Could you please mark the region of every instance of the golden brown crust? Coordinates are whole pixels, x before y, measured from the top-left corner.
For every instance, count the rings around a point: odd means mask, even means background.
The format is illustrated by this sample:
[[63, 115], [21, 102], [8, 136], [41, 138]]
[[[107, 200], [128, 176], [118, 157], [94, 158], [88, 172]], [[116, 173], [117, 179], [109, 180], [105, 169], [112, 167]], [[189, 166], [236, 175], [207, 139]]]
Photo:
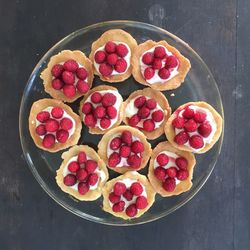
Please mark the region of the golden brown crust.
[[[138, 45], [136, 52], [133, 54], [131, 64], [132, 62], [132, 74], [136, 81], [144, 85], [149, 86], [154, 89], [161, 91], [165, 90], [169, 90], [178, 88], [185, 79], [186, 76], [191, 67], [190, 61], [181, 54], [177, 49], [170, 45], [165, 41], [164, 40], [157, 42], [151, 40], [147, 40], [147, 41], [143, 43]], [[156, 45], [161, 45], [165, 47], [168, 51], [172, 52], [178, 59], [180, 63], [178, 70], [179, 73], [171, 79], [163, 83], [158, 83], [150, 84], [146, 81], [141, 73], [140, 64], [139, 60], [143, 53], [149, 50], [153, 47], [158, 46]]]
[[110, 138], [116, 134], [120, 134], [124, 131], [127, 130], [131, 132], [133, 136], [137, 137], [143, 143], [144, 147], [144, 151], [142, 154], [142, 161], [140, 167], [136, 170], [138, 171], [146, 166], [152, 152], [151, 146], [147, 141], [145, 135], [137, 129], [129, 126], [120, 126], [118, 127], [113, 129], [104, 134], [104, 135], [98, 145], [98, 153], [100, 156], [104, 161], [108, 168], [109, 168], [116, 172], [120, 173], [124, 173], [131, 170], [134, 170], [129, 167], [120, 167], [110, 168], [108, 165], [108, 159], [107, 155], [108, 145]]
[[[65, 104], [61, 101], [53, 99], [41, 99], [35, 102], [34, 102], [32, 106], [30, 111], [29, 122], [29, 129], [31, 136], [33, 139], [36, 146], [46, 151], [52, 152], [56, 152], [74, 145], [77, 144], [78, 141], [80, 137], [82, 125], [81, 124], [80, 117], [76, 114], [73, 111], [69, 106]], [[35, 130], [36, 128], [36, 117], [39, 112], [50, 106], [57, 106], [62, 108], [69, 115], [70, 115], [73, 120], [74, 118], [75, 124], [75, 132], [69, 138], [66, 143], [60, 144], [62, 143], [55, 143], [55, 145], [51, 148], [47, 148], [43, 147], [42, 142], [42, 140], [39, 135], [37, 135]]]
[[[169, 142], [165, 141], [158, 144], [153, 150], [150, 162], [149, 167], [148, 177], [151, 184], [157, 193], [164, 197], [172, 196], [174, 195], [178, 195], [189, 190], [192, 186], [192, 184], [193, 170], [196, 163], [196, 162], [195, 158], [193, 154], [189, 152], [181, 151], [172, 146]], [[189, 174], [189, 176], [186, 180], [182, 181], [178, 184], [173, 192], [167, 192], [162, 186], [162, 182], [155, 177], [154, 172], [154, 163], [155, 159], [160, 152], [162, 152], [163, 151], [169, 151], [186, 158], [188, 162], [188, 167], [187, 167]]]
[[[71, 148], [66, 152], [63, 153], [61, 157], [62, 157], [63, 161], [61, 164], [60, 168], [57, 170], [56, 181], [61, 190], [71, 195], [79, 200], [84, 201], [90, 201], [98, 199], [101, 195], [102, 193], [102, 189], [104, 185], [108, 179], [109, 175], [105, 164], [95, 151], [95, 150], [90, 147], [86, 145], [76, 145]], [[73, 157], [77, 155], [81, 150], [85, 152], [87, 156], [96, 161], [98, 166], [98, 169], [104, 171], [105, 175], [105, 180], [101, 181], [99, 179], [98, 187], [94, 190], [89, 190], [85, 195], [81, 195], [78, 191], [73, 189], [70, 187], [65, 185], [63, 181], [64, 178], [63, 173], [65, 167], [69, 160]]]
[[124, 114], [123, 121], [127, 126], [128, 124], [128, 119], [129, 118], [125, 117], [125, 111], [128, 104], [131, 100], [137, 97], [142, 95], [147, 97], [154, 98], [162, 109], [163, 109], [164, 115], [164, 120], [162, 123], [158, 128], [151, 132], [146, 132], [148, 131], [141, 130], [147, 138], [151, 140], [157, 138], [164, 133], [164, 127], [166, 122], [170, 116], [171, 114], [171, 107], [170, 107], [167, 99], [164, 94], [163, 94], [159, 91], [155, 90], [151, 88], [145, 88], [141, 90], [138, 90], [130, 94], [130, 95], [124, 103]]
[[[119, 93], [117, 89], [114, 87], [106, 85], [100, 85], [90, 90], [87, 95], [86, 94], [80, 103], [79, 113], [81, 118], [81, 121], [83, 121], [83, 119], [82, 106], [91, 94], [97, 91], [109, 90], [113, 90], [117, 91], [118, 94], [122, 97]], [[122, 122], [123, 118], [123, 103], [121, 103], [120, 109], [118, 113], [118, 118], [116, 123], [115, 123], [109, 128], [105, 130], [101, 130], [100, 128], [94, 128], [88, 127], [89, 129], [89, 133], [94, 134], [103, 134], [112, 129], [113, 128], [117, 127]]]
[[102, 81], [111, 82], [109, 83], [117, 82], [121, 82], [125, 80], [130, 77], [132, 72], [131, 59], [130, 60], [130, 65], [126, 72], [123, 74], [115, 75], [106, 77], [101, 75], [95, 70], [94, 63], [94, 57], [95, 51], [104, 45], [109, 41], [112, 41], [123, 42], [127, 44], [131, 51], [131, 58], [133, 57], [132, 56], [135, 52], [137, 48], [137, 43], [135, 39], [128, 33], [123, 30], [119, 29], [114, 29], [106, 31], [102, 34], [100, 38], [93, 43], [91, 48], [91, 52], [89, 56], [90, 60], [92, 61], [93, 65], [94, 74], [98, 75]]
[[92, 63], [85, 55], [84, 53], [78, 50], [70, 51], [72, 50], [63, 50], [56, 55], [51, 57], [46, 69], [42, 72], [40, 76], [43, 81], [44, 87], [46, 92], [56, 99], [61, 100], [65, 102], [69, 102], [69, 103], [73, 102], [77, 99], [85, 94], [80, 93], [77, 91], [75, 96], [74, 98], [70, 98], [64, 95], [62, 91], [56, 90], [51, 86], [52, 79], [51, 68], [56, 64], [64, 62], [70, 59], [74, 59], [75, 60], [80, 64], [87, 70], [88, 74], [87, 80], [90, 88], [92, 87], [92, 84], [94, 76], [93, 72]]
[[[139, 217], [147, 211], [148, 211], [151, 206], [153, 205], [155, 198], [155, 192], [151, 185], [146, 177], [134, 171], [130, 171], [116, 178], [111, 180], [106, 183], [103, 189], [103, 210], [117, 217], [119, 217], [126, 220], [137, 218]], [[112, 212], [112, 208], [109, 203], [109, 195], [113, 187], [116, 182], [127, 178], [135, 180], [141, 183], [142, 183], [145, 188], [147, 194], [148, 206], [144, 209], [138, 210], [138, 212], [136, 216], [132, 218], [126, 215], [125, 209], [123, 212], [117, 213]]]
[[[206, 143], [204, 148], [199, 151], [197, 151], [193, 152], [199, 154], [204, 153], [211, 149], [213, 146], [218, 140], [221, 135], [223, 126], [223, 120], [219, 113], [209, 104], [205, 102], [189, 102], [182, 105], [177, 109], [179, 110], [183, 109], [187, 106], [190, 105], [194, 105], [203, 108], [208, 109], [212, 114], [217, 125], [217, 129], [215, 133], [211, 143]], [[165, 126], [165, 133], [168, 140], [173, 146], [181, 150], [192, 152], [194, 151], [192, 148], [185, 145], [178, 145], [178, 144], [174, 142], [175, 132], [173, 127], [172, 124], [173, 119], [176, 117], [176, 113], [174, 112], [170, 117]]]

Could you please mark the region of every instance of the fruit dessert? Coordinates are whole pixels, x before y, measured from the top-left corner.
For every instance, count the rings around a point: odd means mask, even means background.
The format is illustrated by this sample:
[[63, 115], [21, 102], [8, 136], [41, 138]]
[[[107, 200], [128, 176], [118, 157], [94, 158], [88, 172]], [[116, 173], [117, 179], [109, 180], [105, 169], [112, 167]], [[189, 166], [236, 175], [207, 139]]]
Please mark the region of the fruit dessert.
[[184, 80], [191, 66], [189, 60], [182, 55], [177, 49], [171, 46], [165, 41], [156, 42], [151, 40], [149, 40], [137, 46], [137, 50], [133, 53], [132, 60], [132, 73], [136, 81], [142, 84], [161, 91], [164, 90], [169, 90], [178, 88]]
[[93, 73], [92, 64], [90, 60], [85, 56], [85, 54], [78, 50], [71, 51], [69, 50], [64, 50], [56, 55], [51, 57], [46, 69], [41, 73], [41, 78], [45, 87], [45, 91], [53, 97], [53, 98], [67, 102], [73, 102], [80, 97], [84, 95], [88, 92], [92, 85], [93, 79]]
[[98, 153], [105, 163], [107, 167], [119, 173], [124, 173], [130, 170], [139, 170], [145, 167], [148, 161], [152, 151], [151, 146], [147, 141], [145, 135], [137, 129], [127, 126], [120, 126], [105, 133], [98, 145]]
[[168, 142], [161, 142], [153, 150], [150, 162], [149, 167], [148, 177], [150, 182], [157, 193], [164, 197], [180, 194], [189, 190], [192, 186], [192, 181], [193, 169], [195, 165], [196, 161], [194, 156], [192, 153], [179, 150], [174, 147]]
[[74, 146], [67, 151], [62, 154], [63, 161], [59, 169], [57, 170], [56, 181], [60, 188], [65, 192], [73, 196], [79, 200], [84, 201], [88, 201], [95, 200], [100, 197], [102, 193], [102, 189], [104, 185], [108, 179], [108, 172], [104, 162], [92, 148], [88, 146], [84, 145]]
[[158, 137], [164, 133], [164, 127], [166, 122], [171, 114], [171, 109], [169, 105], [168, 101], [164, 95], [160, 92], [156, 90], [149, 88], [144, 88], [146, 89], [136, 91], [132, 93], [124, 103], [124, 113], [123, 120], [125, 124], [135, 127], [142, 131], [148, 139], [154, 139]]
[[131, 57], [135, 51], [137, 47], [137, 43], [135, 39], [128, 33], [120, 29], [114, 29], [104, 32], [101, 37], [92, 44], [91, 52], [89, 57], [93, 64], [94, 68], [94, 73], [99, 76], [101, 80], [109, 82], [121, 82], [130, 77], [132, 72]]
[[32, 137], [36, 146], [44, 150], [51, 152], [56, 152], [69, 147], [76, 144], [79, 140], [82, 127], [80, 117], [74, 113], [72, 109], [61, 101], [52, 99], [42, 99], [33, 103], [30, 113], [29, 120], [29, 130]]
[[89, 132], [93, 134], [103, 134], [110, 129], [116, 127], [121, 123], [122, 119], [123, 100], [117, 89], [113, 87], [105, 85], [101, 85], [90, 90], [88, 94], [84, 97], [80, 104], [80, 108], [79, 112], [82, 120], [87, 127], [89, 127]]
[[212, 106], [205, 102], [189, 102], [179, 107], [171, 116], [167, 122], [165, 128], [165, 133], [169, 142], [178, 149], [191, 152], [198, 153], [204, 153], [211, 149], [218, 140], [222, 132], [223, 121], [221, 117], [217, 112]]
[[143, 214], [151, 207], [154, 202], [155, 198], [155, 192], [149, 182], [145, 176], [141, 175], [134, 171], [129, 171], [123, 175], [111, 180], [106, 183], [103, 189], [103, 210], [110, 213], [115, 216], [125, 219], [131, 219], [140, 217]]

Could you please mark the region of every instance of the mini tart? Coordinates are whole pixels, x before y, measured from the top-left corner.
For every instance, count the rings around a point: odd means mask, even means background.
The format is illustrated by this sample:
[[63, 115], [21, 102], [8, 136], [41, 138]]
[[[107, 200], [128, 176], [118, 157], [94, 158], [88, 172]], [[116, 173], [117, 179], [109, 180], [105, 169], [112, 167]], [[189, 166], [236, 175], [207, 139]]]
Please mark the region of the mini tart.
[[[43, 81], [44, 87], [46, 92], [56, 99], [61, 100], [65, 102], [73, 102], [80, 97], [86, 94], [92, 86], [93, 78], [94, 78], [92, 64], [90, 60], [86, 57], [84, 53], [78, 50], [70, 51], [72, 50], [63, 50], [56, 55], [51, 57], [46, 69], [42, 72], [40, 77]], [[68, 71], [65, 73], [63, 72]], [[67, 62], [67, 64], [64, 63]]]
[[192, 186], [193, 169], [196, 163], [195, 157], [192, 153], [179, 150], [174, 147], [168, 142], [161, 142], [153, 150], [150, 162], [149, 167], [148, 177], [150, 182], [157, 193], [164, 197], [178, 195], [189, 190]]
[[[139, 90], [132, 93], [124, 103], [124, 115], [123, 122], [128, 125], [140, 129], [148, 139], [155, 139], [164, 133], [164, 127], [166, 122], [171, 114], [171, 108], [166, 97], [160, 92], [151, 88], [144, 88], [146, 89]], [[146, 112], [148, 113], [147, 118], [141, 118], [144, 117]]]
[[[88, 127], [91, 134], [103, 134], [113, 128], [118, 126], [121, 122], [123, 118], [123, 100], [117, 89], [111, 86], [105, 85], [100, 85], [90, 90], [89, 92], [83, 99], [80, 103], [79, 113], [84, 124]], [[92, 102], [95, 101], [96, 103]]]
[[[101, 35], [101, 37], [92, 44], [91, 51], [89, 57], [93, 64], [94, 74], [98, 75], [101, 80], [113, 83], [114, 82], [121, 82], [125, 80], [130, 77], [132, 72], [131, 59], [137, 48], [137, 43], [135, 39], [128, 33], [123, 30], [119, 29], [113, 29], [107, 31]], [[125, 45], [126, 49], [122, 48], [116, 48], [120, 44]], [[102, 51], [101, 55], [96, 55], [97, 51]], [[105, 47], [106, 43], [111, 43], [107, 45], [113, 45], [108, 47], [110, 48]], [[101, 72], [99, 71], [100, 65], [102, 68]], [[115, 43], [116, 47], [112, 44]], [[113, 55], [108, 58], [112, 53]], [[126, 61], [124, 64], [124, 60]]]
[[151, 185], [146, 177], [134, 171], [129, 171], [123, 175], [111, 180], [106, 183], [103, 189], [103, 210], [117, 217], [127, 220], [140, 217], [142, 215], [151, 207], [154, 202], [155, 198], [155, 192]]
[[104, 162], [92, 148], [88, 146], [84, 145], [74, 146], [68, 151], [63, 153], [62, 156], [63, 161], [59, 169], [57, 170], [56, 181], [59, 187], [65, 192], [82, 201], [90, 201], [95, 200], [100, 197], [102, 193], [102, 189], [104, 185], [108, 179], [108, 172]]
[[213, 147], [213, 146], [218, 140], [222, 133], [223, 121], [222, 117], [220, 115], [212, 106], [205, 102], [189, 102], [179, 107], [170, 117], [165, 126], [165, 133], [168, 140], [173, 146], [181, 150], [192, 152], [200, 154], [206, 152]]
[[[79, 140], [82, 126], [81, 124], [80, 117], [74, 113], [72, 109], [61, 101], [52, 99], [42, 99], [33, 103], [30, 111], [29, 122], [29, 130], [32, 137], [36, 146], [44, 150], [51, 152], [56, 152], [69, 147], [76, 144]], [[53, 113], [58, 118], [55, 118], [52, 114], [53, 107], [54, 109]], [[63, 112], [62, 117], [60, 112]]]
[[151, 146], [147, 141], [145, 135], [137, 129], [133, 128], [129, 126], [120, 126], [105, 133], [98, 145], [98, 153], [108, 167], [116, 172], [120, 173], [124, 173], [130, 170], [139, 170], [145, 167], [150, 157], [152, 151]]
[[[157, 42], [149, 40], [139, 45], [136, 51], [132, 57], [132, 74], [136, 81], [144, 85], [150, 86], [151, 88], [156, 89], [161, 91], [165, 90], [169, 90], [178, 88], [184, 80], [187, 74], [191, 67], [190, 61], [181, 54], [177, 49], [170, 45], [165, 41], [161, 41]], [[162, 56], [157, 54], [158, 58], [161, 57], [162, 63], [153, 63], [156, 57], [151, 57], [154, 59], [147, 61], [148, 65], [144, 64], [142, 60], [143, 55], [149, 51], [154, 49], [156, 47], [165, 47], [165, 54], [167, 51], [167, 56]], [[149, 83], [150, 79], [146, 80], [144, 71], [147, 67], [154, 68], [155, 72], [158, 76], [158, 70], [165, 68], [168, 70], [162, 70], [160, 74], [162, 77], [157, 77], [154, 83]], [[148, 77], [152, 73], [152, 69], [147, 72]], [[169, 56], [174, 56], [170, 58], [174, 60], [168, 59]], [[142, 64], [143, 68], [140, 68]], [[166, 64], [164, 63], [169, 62]], [[154, 53], [154, 51], [151, 52]]]

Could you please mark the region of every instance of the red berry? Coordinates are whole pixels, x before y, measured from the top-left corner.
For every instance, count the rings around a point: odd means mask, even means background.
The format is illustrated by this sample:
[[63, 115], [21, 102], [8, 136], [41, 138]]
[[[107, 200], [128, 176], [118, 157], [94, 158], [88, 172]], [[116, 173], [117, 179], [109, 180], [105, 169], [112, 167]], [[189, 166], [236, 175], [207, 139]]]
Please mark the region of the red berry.
[[107, 63], [112, 66], [115, 65], [118, 59], [118, 58], [117, 54], [113, 53], [111, 55], [110, 53], [107, 57]]
[[174, 178], [172, 178], [168, 177], [162, 185], [164, 189], [168, 192], [173, 192], [176, 186], [176, 182]]
[[199, 123], [203, 123], [205, 121], [206, 117], [207, 116], [205, 112], [200, 111], [196, 111], [194, 115], [194, 120]]
[[54, 132], [58, 130], [59, 126], [59, 122], [58, 121], [53, 119], [48, 119], [50, 120], [47, 120], [45, 125], [46, 127], [46, 131], [50, 132]]
[[78, 181], [82, 181], [86, 179], [85, 178], [88, 176], [88, 172], [83, 168], [79, 169], [76, 173], [76, 176]]
[[101, 102], [102, 101], [102, 97], [101, 93], [97, 92], [94, 92], [91, 96], [91, 101], [96, 104]]
[[113, 192], [112, 191], [109, 195], [109, 201], [113, 203], [116, 203], [120, 201], [121, 197], [117, 195]]
[[148, 80], [150, 79], [154, 76], [155, 72], [153, 68], [149, 67], [147, 67], [144, 71], [144, 78]]
[[155, 124], [153, 120], [152, 119], [148, 119], [144, 121], [143, 124], [143, 130], [145, 130], [147, 132], [152, 132], [154, 130], [155, 126]]
[[187, 170], [188, 162], [186, 159], [187, 158], [181, 157], [177, 157], [179, 158], [176, 158], [175, 162], [178, 168], [183, 170]]
[[119, 196], [123, 194], [126, 190], [126, 185], [124, 183], [120, 182], [116, 182], [113, 188], [114, 194]]
[[203, 137], [207, 137], [211, 134], [212, 130], [212, 128], [210, 124], [208, 123], [210, 122], [205, 122], [199, 126], [198, 130], [199, 134], [203, 136]]
[[64, 111], [62, 108], [58, 107], [53, 107], [51, 111], [51, 113], [53, 117], [54, 118], [58, 119], [62, 118]]
[[127, 67], [127, 63], [125, 59], [121, 58], [122, 59], [118, 59], [114, 67], [115, 69], [118, 73], [122, 73], [126, 71]]
[[179, 170], [177, 173], [176, 178], [177, 176], [177, 179], [182, 181], [187, 179], [189, 175], [188, 171], [186, 170]]
[[71, 59], [72, 60], [66, 60], [68, 61], [64, 62], [63, 66], [64, 70], [72, 72], [75, 72], [78, 68], [79, 67], [77, 62], [76, 61]]
[[93, 173], [89, 175], [88, 179], [88, 183], [90, 186], [94, 186], [98, 181], [99, 177], [98, 174], [94, 173]]
[[55, 143], [55, 136], [51, 134], [48, 134], [44, 136], [43, 141], [42, 143], [45, 148], [49, 148], [53, 147], [53, 146]]
[[184, 127], [187, 132], [192, 132], [196, 131], [198, 126], [196, 122], [192, 119], [189, 119], [186, 123], [185, 121]]
[[52, 82], [52, 87], [57, 90], [59, 90], [63, 88], [64, 84], [60, 79], [56, 78], [57, 79], [53, 79]]
[[117, 55], [121, 57], [125, 57], [128, 53], [129, 52], [127, 47], [123, 44], [120, 44], [116, 45], [116, 51]]
[[61, 75], [63, 71], [63, 66], [59, 64], [56, 64], [52, 67], [51, 72], [52, 76], [56, 77], [56, 78], [60, 76], [61, 76]]
[[131, 145], [132, 141], [132, 135], [130, 131], [126, 131], [126, 130], [122, 132], [121, 137], [122, 142], [123, 142], [129, 146]]
[[135, 155], [130, 155], [127, 160], [128, 163], [131, 168], [137, 169], [139, 168], [141, 164], [142, 158], [134, 154]]
[[184, 118], [190, 119], [194, 117], [194, 110], [188, 107], [187, 106], [182, 114]]
[[74, 161], [72, 162], [70, 162], [68, 166], [68, 170], [73, 173], [76, 173], [80, 168], [80, 166], [78, 162]]
[[118, 203], [114, 204], [112, 208], [113, 212], [122, 212], [124, 210], [125, 206], [125, 202], [123, 201], [119, 201]]
[[78, 185], [78, 192], [83, 195], [85, 195], [89, 190], [89, 185], [88, 184], [84, 182], [80, 182]]
[[68, 140], [69, 136], [69, 132], [67, 130], [61, 129], [57, 131], [56, 134], [56, 138], [59, 143], [64, 143]]
[[155, 109], [157, 105], [156, 101], [154, 100], [156, 99], [151, 98], [147, 100], [146, 103], [147, 108], [149, 108], [151, 110]]
[[106, 57], [106, 53], [103, 51], [97, 51], [94, 56], [95, 62], [99, 64], [103, 63], [104, 61], [105, 63]]
[[153, 69], [157, 70], [158, 68], [158, 70], [161, 69], [162, 65], [162, 60], [159, 58], [155, 58], [152, 65]]
[[116, 118], [117, 114], [117, 111], [115, 107], [111, 106], [110, 106], [106, 108], [106, 112], [110, 119], [112, 119]]
[[167, 165], [169, 161], [169, 157], [164, 153], [160, 153], [157, 157], [156, 159], [158, 164], [161, 166], [163, 166]]
[[85, 168], [88, 173], [88, 174], [92, 173], [96, 170], [97, 166], [97, 162], [93, 160], [87, 160], [85, 163]]
[[121, 160], [120, 156], [117, 152], [113, 152], [109, 157], [108, 162], [109, 167], [114, 168], [119, 164]]
[[203, 147], [204, 146], [204, 142], [202, 137], [198, 135], [192, 135], [194, 136], [190, 137], [189, 142], [191, 147], [195, 149], [198, 149]]
[[94, 111], [94, 115], [98, 118], [103, 118], [106, 114], [106, 109], [102, 106], [97, 106]]
[[63, 71], [62, 75], [62, 79], [65, 84], [69, 84], [70, 85], [74, 84], [75, 80], [75, 76], [72, 72], [68, 71]]
[[76, 179], [75, 175], [71, 174], [69, 174], [65, 176], [63, 180], [64, 184], [67, 186], [72, 186], [76, 183]]
[[102, 105], [105, 107], [111, 106], [115, 104], [116, 103], [116, 99], [117, 99], [115, 95], [111, 93], [105, 93], [103, 97], [102, 98]]
[[111, 75], [113, 70], [112, 66], [110, 66], [110, 65], [106, 63], [102, 63], [101, 65], [100, 63], [99, 70], [100, 74], [104, 76], [109, 76]]
[[182, 129], [184, 127], [185, 119], [181, 117], [176, 117], [172, 122], [172, 126], [175, 128]]
[[146, 107], [145, 106], [141, 107], [138, 111], [137, 114], [139, 118], [143, 119], [147, 118], [150, 114], [150, 110]]
[[37, 120], [42, 123], [46, 122], [50, 117], [50, 113], [46, 111], [42, 111], [38, 113], [36, 117]]
[[169, 70], [165, 68], [163, 68], [159, 70], [158, 74], [162, 80], [163, 78], [164, 80], [169, 78], [170, 74]]
[[107, 42], [104, 48], [107, 53], [114, 53], [116, 50], [116, 44], [114, 42], [110, 41], [108, 42]]
[[133, 195], [130, 191], [130, 190], [127, 189], [125, 192], [124, 194], [123, 192], [123, 196], [127, 201], [131, 201], [133, 197]]
[[170, 69], [170, 68], [174, 68], [178, 65], [178, 61], [176, 57], [174, 56], [168, 56], [166, 59], [165, 68]]
[[138, 141], [134, 141], [131, 146], [132, 153], [133, 152], [137, 154], [138, 153], [142, 153], [144, 151], [144, 147], [143, 143], [137, 140]]
[[126, 209], [126, 212], [127, 216], [132, 217], [136, 216], [137, 212], [137, 209], [135, 204], [133, 204], [129, 205]]
[[100, 124], [101, 128], [106, 129], [110, 127], [111, 123], [110, 119], [108, 118], [104, 118], [106, 117], [102, 118], [100, 121]]
[[73, 127], [73, 123], [71, 119], [67, 118], [63, 118], [60, 122], [60, 127], [65, 130], [69, 130]]
[[174, 137], [174, 141], [179, 145], [183, 145], [187, 142], [189, 138], [188, 134], [184, 131], [183, 131], [179, 133]]
[[131, 193], [137, 196], [140, 196], [142, 194], [143, 190], [143, 189], [142, 185], [138, 182], [134, 182], [130, 187], [130, 189]]
[[144, 105], [146, 101], [146, 97], [144, 96], [140, 96], [136, 98], [134, 102], [135, 107], [139, 108], [143, 106]]
[[154, 174], [158, 180], [162, 181], [165, 180], [166, 174], [166, 172], [164, 168], [162, 167], [157, 167], [156, 169], [155, 167]]
[[84, 163], [87, 161], [87, 157], [85, 152], [79, 152], [78, 154], [77, 161], [79, 164], [83, 164]]
[[139, 209], [144, 209], [148, 206], [148, 202], [146, 197], [144, 196], [139, 196], [138, 198], [137, 196], [136, 203], [136, 208]]
[[116, 137], [112, 139], [110, 143], [110, 148], [113, 150], [115, 150], [119, 148], [122, 142], [121, 143], [121, 138], [117, 137]]
[[153, 63], [154, 57], [153, 53], [149, 52], [145, 53], [142, 57], [142, 62], [147, 65], [151, 65]]
[[126, 158], [130, 155], [131, 151], [130, 147], [125, 145], [123, 145], [122, 147], [121, 145], [119, 152], [120, 156]]
[[47, 131], [46, 132], [46, 128], [45, 125], [41, 124], [37, 126], [36, 129], [36, 133], [41, 136], [45, 135]]
[[157, 58], [161, 58], [162, 59], [166, 56], [166, 52], [164, 47], [160, 46], [159, 46], [155, 48], [154, 51], [154, 56]]
[[139, 123], [140, 119], [137, 114], [134, 114], [133, 116], [128, 119], [128, 124], [133, 127], [137, 127], [135, 126]]
[[153, 112], [152, 115], [152, 119], [156, 122], [161, 122], [164, 118], [164, 114], [162, 110], [157, 110]]
[[88, 74], [87, 70], [85, 68], [81, 67], [82, 68], [78, 68], [76, 72], [77, 77], [82, 80], [85, 80], [87, 78]]
[[170, 167], [166, 169], [166, 173], [169, 177], [174, 178], [175, 177], [177, 173], [177, 169], [174, 167]]
[[92, 104], [89, 102], [85, 102], [87, 103], [84, 103], [82, 107], [82, 111], [84, 114], [88, 114], [92, 112], [92, 108], [93, 108]]
[[97, 122], [96, 118], [92, 115], [94, 114], [87, 114], [84, 119], [84, 122], [86, 126], [94, 128], [92, 127], [96, 127], [95, 126]]
[[90, 88], [89, 87], [88, 83], [80, 79], [80, 80], [77, 81], [76, 87], [79, 92], [84, 94], [88, 92]]
[[74, 97], [76, 93], [76, 89], [74, 85], [64, 85], [63, 90], [64, 95], [70, 98]]

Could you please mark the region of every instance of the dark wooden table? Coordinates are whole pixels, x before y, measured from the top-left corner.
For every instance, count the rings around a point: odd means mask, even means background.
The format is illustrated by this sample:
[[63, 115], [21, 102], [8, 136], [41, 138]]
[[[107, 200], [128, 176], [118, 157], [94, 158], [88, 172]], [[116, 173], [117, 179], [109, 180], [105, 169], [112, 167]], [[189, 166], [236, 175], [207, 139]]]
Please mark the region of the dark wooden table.
[[[194, 250], [213, 249], [249, 249], [250, 239], [250, 122], [249, 110], [250, 90], [249, 76], [250, 70], [250, 2], [246, 0], [212, 0], [126, 1], [93, 0], [89, 1], [8, 1], [0, 0], [0, 7], [0, 117], [0, 225], [0, 249], [58, 249], [62, 250], [77, 249], [186, 249]], [[55, 203], [41, 188], [32, 175], [23, 157], [19, 141], [18, 122], [19, 106], [24, 86], [34, 66], [45, 52], [61, 38], [75, 30], [103, 20], [127, 19], [147, 22], [160, 26], [179, 36], [193, 47], [201, 56], [210, 68], [218, 84], [222, 97], [225, 110], [225, 135], [223, 148], [217, 166], [204, 187], [193, 200], [170, 216], [146, 225], [123, 228], [98, 225], [76, 217]]]

